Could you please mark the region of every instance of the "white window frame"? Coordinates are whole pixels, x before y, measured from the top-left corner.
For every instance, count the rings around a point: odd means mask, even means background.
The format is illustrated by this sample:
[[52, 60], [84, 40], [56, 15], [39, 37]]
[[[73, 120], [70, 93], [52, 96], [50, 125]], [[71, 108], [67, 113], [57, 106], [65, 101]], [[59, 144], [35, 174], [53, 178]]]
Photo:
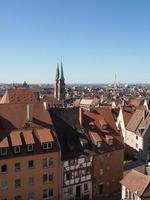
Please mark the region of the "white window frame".
[[[45, 142], [47, 143], [43, 143], [42, 146], [44, 150], [48, 149], [52, 149], [52, 142]], [[50, 145], [50, 146], [49, 147], [49, 145]]]
[[99, 140], [97, 143], [97, 148], [100, 148], [102, 144], [101, 140], [100, 142]]
[[[28, 146], [27, 144], [27, 151], [29, 152], [33, 152], [34, 148], [33, 144], [29, 144]], [[31, 148], [31, 149], [30, 150], [30, 148]]]
[[[0, 149], [0, 154], [3, 155], [7, 155], [7, 148], [5, 147]], [[3, 151], [4, 150], [6, 151]]]
[[21, 150], [20, 146], [15, 146], [14, 148], [14, 152], [15, 154], [19, 154], [21, 151]]
[[[44, 158], [43, 161], [43, 168], [48, 168], [53, 166], [53, 158]], [[47, 162], [45, 162], [45, 161], [46, 161]], [[46, 163], [46, 166], [45, 164]]]

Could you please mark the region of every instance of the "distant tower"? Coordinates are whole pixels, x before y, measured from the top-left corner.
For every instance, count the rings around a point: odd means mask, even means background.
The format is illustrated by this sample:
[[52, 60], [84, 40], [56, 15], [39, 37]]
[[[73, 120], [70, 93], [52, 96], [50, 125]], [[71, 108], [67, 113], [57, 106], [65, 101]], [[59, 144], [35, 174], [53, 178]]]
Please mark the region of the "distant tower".
[[59, 63], [57, 62], [56, 76], [54, 87], [54, 97], [58, 99], [58, 85], [60, 73], [59, 70]]
[[63, 70], [63, 64], [61, 60], [61, 64], [60, 77], [58, 83], [58, 100], [62, 101], [63, 105], [65, 102], [65, 80]]
[[115, 72], [115, 76], [114, 87], [114, 91], [116, 94], [117, 86], [117, 74]]
[[54, 97], [61, 101], [64, 106], [65, 104], [65, 80], [63, 70], [63, 64], [61, 60], [61, 67], [59, 72], [59, 64], [57, 63], [56, 77], [54, 91]]

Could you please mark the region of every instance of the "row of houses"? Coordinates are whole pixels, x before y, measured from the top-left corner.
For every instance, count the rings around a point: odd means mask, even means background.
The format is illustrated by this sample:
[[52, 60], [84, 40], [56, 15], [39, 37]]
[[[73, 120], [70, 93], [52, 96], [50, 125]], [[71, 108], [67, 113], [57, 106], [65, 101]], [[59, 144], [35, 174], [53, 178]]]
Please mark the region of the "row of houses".
[[117, 120], [116, 124], [117, 126], [120, 130], [124, 139], [124, 141], [126, 152], [128, 156], [136, 159], [145, 160], [145, 161], [150, 159], [150, 112], [145, 106], [134, 109], [136, 108], [130, 107], [122, 107], [120, 110]]
[[58, 108], [50, 105], [48, 101], [37, 101], [30, 89], [14, 89], [5, 93], [0, 105], [0, 200], [23, 200], [42, 200], [72, 200], [102, 198], [111, 195], [120, 189], [120, 181], [123, 175], [123, 167], [124, 147], [121, 135], [116, 126], [111, 109], [107, 108], [96, 108], [91, 111], [78, 108]]

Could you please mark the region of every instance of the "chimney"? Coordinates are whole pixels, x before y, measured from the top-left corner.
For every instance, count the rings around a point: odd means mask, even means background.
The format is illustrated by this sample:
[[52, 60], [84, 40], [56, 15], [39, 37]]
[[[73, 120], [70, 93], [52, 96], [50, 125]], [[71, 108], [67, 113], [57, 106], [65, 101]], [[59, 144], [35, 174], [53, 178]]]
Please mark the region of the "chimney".
[[143, 120], [147, 119], [146, 118], [146, 115], [147, 113], [145, 109], [143, 111]]
[[82, 113], [82, 108], [79, 108], [79, 121], [81, 126], [82, 124], [82, 116], [83, 118]]
[[48, 103], [46, 102], [42, 103], [44, 104], [44, 107], [47, 112], [48, 109]]
[[31, 104], [27, 104], [27, 120], [28, 122], [32, 122], [33, 117], [32, 114], [32, 105]]

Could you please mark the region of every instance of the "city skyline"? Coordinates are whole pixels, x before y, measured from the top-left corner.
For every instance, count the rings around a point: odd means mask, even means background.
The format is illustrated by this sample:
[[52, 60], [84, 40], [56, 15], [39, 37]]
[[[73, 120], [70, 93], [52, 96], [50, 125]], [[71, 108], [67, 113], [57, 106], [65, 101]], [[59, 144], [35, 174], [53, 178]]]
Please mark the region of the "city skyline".
[[1, 68], [0, 83], [22, 83], [24, 80], [28, 83], [54, 83], [57, 63], [57, 57], [62, 58], [64, 65], [64, 71], [66, 83], [114, 83], [116, 73], [118, 82], [129, 83], [149, 83], [150, 65], [149, 57], [150, 49], [149, 45], [150, 39], [150, 27], [149, 23], [150, 15], [149, 10], [150, 2], [147, 0], [143, 1], [121, 1], [117, 0], [111, 1], [100, 1], [96, 0], [92, 1], [70, 1], [66, 0], [60, 1], [42, 1], [38, 0], [28, 1], [9, 0], [0, 2], [0, 24], [1, 28], [0, 37], [0, 64]]

